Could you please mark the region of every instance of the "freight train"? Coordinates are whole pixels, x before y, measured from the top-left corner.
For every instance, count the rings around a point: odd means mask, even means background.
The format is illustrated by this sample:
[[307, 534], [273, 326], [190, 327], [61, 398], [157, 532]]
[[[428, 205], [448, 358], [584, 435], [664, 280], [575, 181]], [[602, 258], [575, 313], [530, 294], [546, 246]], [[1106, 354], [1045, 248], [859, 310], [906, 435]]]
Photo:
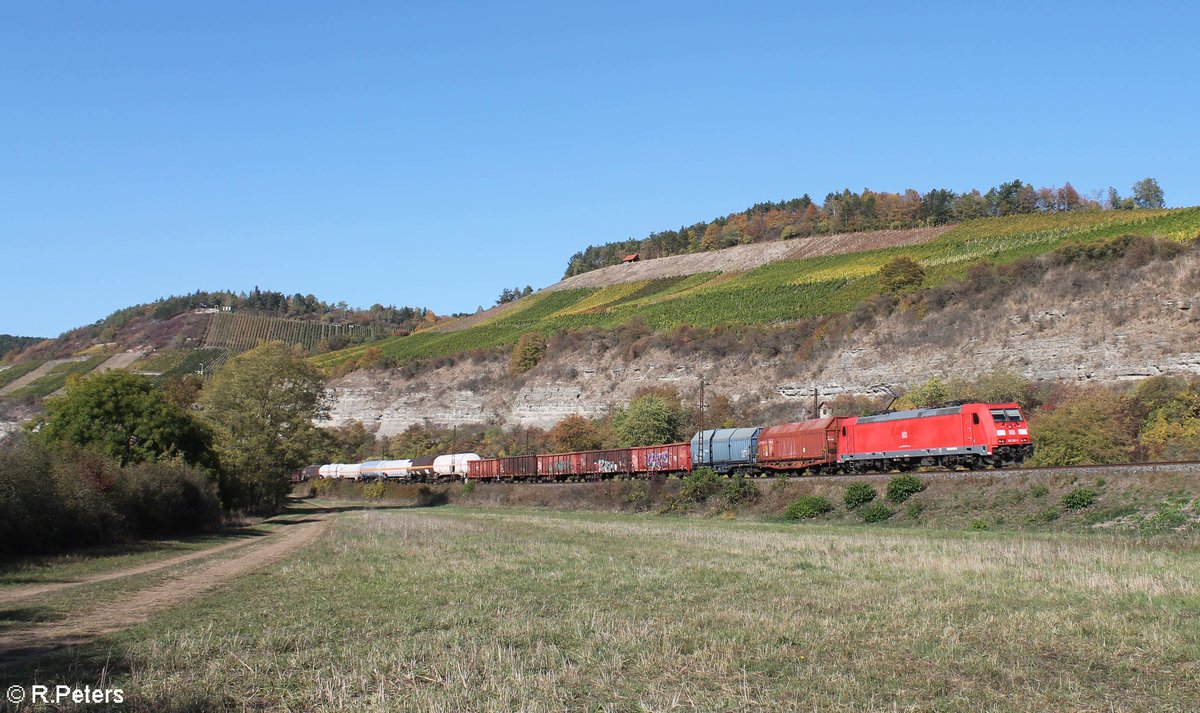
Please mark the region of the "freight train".
[[684, 476], [703, 466], [728, 475], [791, 475], [910, 471], [922, 467], [950, 469], [1000, 468], [1021, 463], [1034, 453], [1027, 421], [1017, 403], [991, 404], [972, 402], [923, 409], [889, 412], [863, 417], [831, 417], [764, 427], [712, 429], [697, 432], [689, 442], [616, 449], [486, 458], [471, 452], [399, 461], [370, 461], [359, 464], [331, 464], [305, 469], [318, 476], [359, 480], [388, 479], [416, 482], [479, 481], [550, 482], [658, 476]]

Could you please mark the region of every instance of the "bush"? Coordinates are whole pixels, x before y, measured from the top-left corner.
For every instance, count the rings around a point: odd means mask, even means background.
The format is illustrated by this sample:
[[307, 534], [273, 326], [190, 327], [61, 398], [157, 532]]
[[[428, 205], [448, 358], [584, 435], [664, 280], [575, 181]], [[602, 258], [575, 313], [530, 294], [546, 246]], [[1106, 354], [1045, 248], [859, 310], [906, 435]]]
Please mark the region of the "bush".
[[645, 482], [639, 481], [635, 481], [627, 485], [622, 496], [622, 500], [625, 504], [640, 508], [649, 506], [651, 499], [649, 490]]
[[722, 496], [726, 503], [731, 507], [741, 504], [755, 501], [759, 496], [759, 492], [755, 485], [749, 480], [742, 476], [738, 475], [728, 481], [724, 486], [722, 490]]
[[385, 493], [386, 484], [383, 480], [378, 480], [364, 485], [361, 490], [362, 496], [369, 499], [378, 499], [383, 497]]
[[1036, 498], [1041, 498], [1045, 496], [1049, 493], [1049, 488], [1043, 484], [1036, 484], [1031, 487], [1031, 494]]
[[464, 485], [462, 491], [462, 495], [470, 495], [474, 490], [476, 486], [477, 482], [476, 480], [468, 480]]
[[809, 495], [800, 498], [787, 508], [784, 514], [785, 518], [792, 520], [811, 519], [835, 510], [834, 505], [827, 499], [821, 496]]
[[893, 511], [881, 502], [876, 502], [861, 511], [865, 523], [872, 523], [884, 521], [892, 517]]
[[848, 486], [844, 493], [843, 500], [847, 508], [852, 510], [864, 505], [872, 501], [876, 498], [877, 494], [873, 487], [865, 483], [855, 483]]
[[1066, 495], [1062, 498], [1062, 504], [1065, 509], [1076, 511], [1090, 507], [1096, 500], [1098, 496], [1098, 492], [1090, 488], [1082, 487], [1077, 488]]
[[918, 477], [910, 475], [902, 475], [891, 479], [888, 484], [886, 492], [888, 500], [894, 503], [899, 504], [904, 502], [917, 493], [925, 490], [926, 486]]
[[176, 463], [146, 463], [121, 469], [111, 458], [70, 445], [50, 445], [20, 440], [0, 445], [0, 554], [29, 554], [126, 541], [134, 537], [186, 533], [211, 529], [219, 525], [221, 513], [215, 487], [201, 470]]
[[1188, 512], [1189, 502], [1185, 499], [1163, 501], [1158, 512], [1141, 523], [1140, 528], [1143, 532], [1152, 534], [1178, 531], [1192, 524], [1192, 519]]
[[121, 509], [125, 516], [130, 534], [140, 537], [207, 531], [217, 528], [221, 519], [221, 508], [214, 484], [199, 470], [181, 464], [145, 463], [124, 470], [120, 479]]
[[713, 469], [704, 467], [696, 469], [691, 473], [683, 478], [679, 495], [684, 499], [699, 503], [704, 502], [719, 490], [721, 477]]
[[981, 519], [976, 519], [971, 522], [969, 526], [971, 530], [978, 531], [984, 531], [989, 529], [989, 526], [987, 522]]

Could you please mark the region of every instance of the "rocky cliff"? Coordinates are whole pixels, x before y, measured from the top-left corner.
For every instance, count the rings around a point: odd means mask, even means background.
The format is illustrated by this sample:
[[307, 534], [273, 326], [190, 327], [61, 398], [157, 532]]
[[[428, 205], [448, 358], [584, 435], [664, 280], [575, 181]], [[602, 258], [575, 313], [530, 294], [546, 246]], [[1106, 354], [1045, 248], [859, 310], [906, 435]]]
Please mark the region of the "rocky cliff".
[[841, 394], [879, 394], [879, 385], [907, 387], [933, 376], [968, 378], [1001, 366], [1033, 379], [1111, 382], [1164, 374], [1200, 374], [1200, 258], [1194, 250], [1171, 261], [1158, 261], [1133, 269], [1114, 268], [1091, 272], [1077, 268], [1056, 268], [1032, 283], [1019, 285], [995, 302], [962, 295], [948, 306], [919, 317], [915, 310], [901, 310], [818, 346], [802, 358], [787, 350], [770, 357], [746, 350], [723, 354], [691, 353], [685, 356], [666, 348], [652, 348], [632, 357], [627, 350], [606, 349], [603, 340], [550, 354], [528, 375], [508, 377], [506, 359], [469, 359], [407, 377], [400, 371], [358, 371], [333, 382], [332, 423], [362, 421], [381, 435], [395, 434], [416, 423], [473, 424], [493, 421], [547, 428], [569, 414], [595, 415], [627, 402], [639, 388], [652, 385], [672, 385], [694, 395], [703, 376], [710, 394], [724, 394], [737, 403], [752, 403], [761, 410], [801, 417], [810, 412], [815, 388], [821, 401]]

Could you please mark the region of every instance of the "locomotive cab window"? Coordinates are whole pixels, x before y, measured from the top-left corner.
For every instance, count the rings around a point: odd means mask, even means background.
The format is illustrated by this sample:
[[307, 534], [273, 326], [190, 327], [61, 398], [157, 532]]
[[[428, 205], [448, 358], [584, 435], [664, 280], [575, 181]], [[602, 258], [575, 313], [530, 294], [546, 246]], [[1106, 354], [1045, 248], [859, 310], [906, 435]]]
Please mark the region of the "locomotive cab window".
[[978, 414], [973, 412], [972, 417], [972, 421], [974, 425], [979, 425], [980, 423], [980, 419]]
[[1006, 421], [1006, 415], [1004, 409], [995, 409], [990, 411], [992, 417], [994, 421], [998, 423]]
[[1016, 409], [1006, 409], [1007, 420], [1014, 422], [1018, 422], [1022, 420], [1020, 412]]
[[847, 428], [843, 426], [841, 430], [842, 432], [842, 436], [846, 436], [847, 434]]

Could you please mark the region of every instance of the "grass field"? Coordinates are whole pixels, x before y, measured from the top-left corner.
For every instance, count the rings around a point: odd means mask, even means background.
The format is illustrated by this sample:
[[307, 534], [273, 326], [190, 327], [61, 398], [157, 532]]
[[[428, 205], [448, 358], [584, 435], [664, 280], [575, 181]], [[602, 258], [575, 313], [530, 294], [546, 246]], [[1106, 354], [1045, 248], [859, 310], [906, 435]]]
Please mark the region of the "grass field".
[[[890, 258], [905, 254], [924, 264], [927, 286], [964, 275], [969, 266], [981, 260], [1009, 262], [1022, 257], [1044, 253], [1071, 242], [1089, 243], [1131, 234], [1183, 240], [1200, 236], [1200, 208], [1169, 210], [1020, 215], [967, 221], [928, 243], [798, 260], [780, 261], [740, 274], [710, 273], [601, 287], [542, 292], [527, 298], [488, 321], [460, 331], [443, 332], [424, 331], [371, 343], [387, 356], [403, 360], [444, 356], [475, 349], [511, 345], [527, 330], [548, 334], [587, 327], [614, 327], [637, 316], [656, 329], [668, 329], [684, 323], [696, 326], [774, 323], [848, 311], [865, 298], [879, 292], [877, 272]], [[315, 357], [313, 362], [328, 367], [359, 356], [369, 346], [360, 346]]]
[[1200, 552], [1180, 541], [1060, 534], [968, 533], [624, 515], [445, 507], [350, 510], [335, 517], [328, 532], [308, 548], [200, 600], [157, 616], [142, 626], [4, 673], [6, 680], [95, 683], [123, 687], [133, 701], [120, 710], [335, 710], [528, 711], [593, 710], [1193, 710], [1200, 685]]

